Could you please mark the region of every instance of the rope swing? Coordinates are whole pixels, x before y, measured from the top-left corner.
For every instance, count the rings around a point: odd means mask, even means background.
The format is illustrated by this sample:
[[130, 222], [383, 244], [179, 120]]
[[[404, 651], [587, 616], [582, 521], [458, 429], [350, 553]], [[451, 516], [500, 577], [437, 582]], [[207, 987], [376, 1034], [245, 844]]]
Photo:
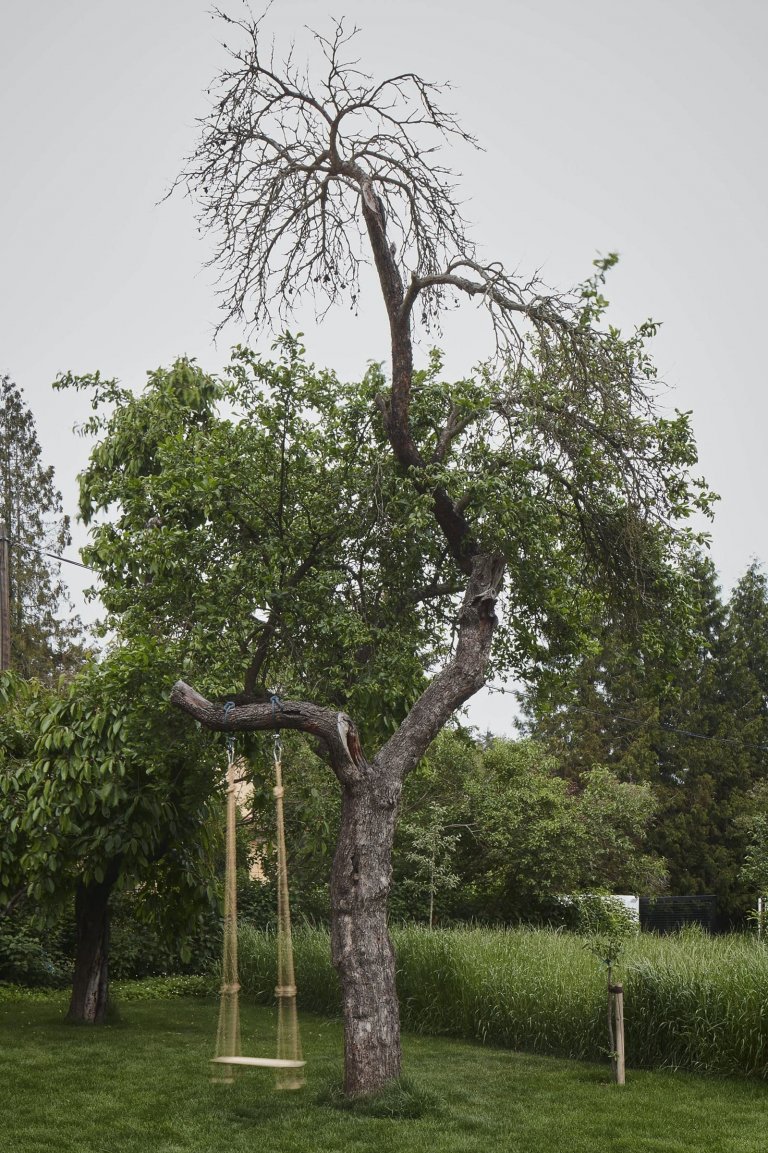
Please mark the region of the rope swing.
[[[277, 1058], [241, 1056], [237, 942], [236, 852], [236, 776], [234, 737], [230, 735], [227, 741], [227, 796], [226, 863], [224, 903], [224, 930], [220, 1003], [215, 1053], [212, 1063], [223, 1068], [213, 1081], [232, 1084], [237, 1066], [273, 1068], [276, 1072], [276, 1089], [300, 1089], [304, 1084], [303, 1061], [298, 1025], [285, 841], [281, 755], [282, 743], [276, 732], [273, 751], [275, 782], [273, 793], [275, 799], [277, 835], [277, 982], [275, 993], [278, 1005]], [[229, 701], [224, 709], [226, 718], [235, 706]], [[278, 702], [272, 697], [273, 713]]]

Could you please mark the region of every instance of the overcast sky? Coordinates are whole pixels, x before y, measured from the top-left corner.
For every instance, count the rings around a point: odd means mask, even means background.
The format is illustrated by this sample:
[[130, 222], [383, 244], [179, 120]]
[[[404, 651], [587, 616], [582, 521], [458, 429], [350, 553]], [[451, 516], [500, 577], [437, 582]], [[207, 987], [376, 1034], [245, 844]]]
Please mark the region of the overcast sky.
[[[447, 101], [486, 151], [457, 150], [444, 158], [462, 175], [461, 194], [482, 254], [563, 289], [586, 277], [596, 254], [618, 250], [622, 262], [609, 281], [613, 322], [627, 327], [650, 316], [664, 323], [654, 351], [673, 407], [693, 410], [703, 475], [722, 496], [713, 528], [712, 553], [727, 591], [754, 556], [768, 561], [765, 349], [768, 248], [766, 150], [768, 135], [768, 5], [762, 0], [480, 0], [341, 0], [337, 3], [275, 0], [266, 23], [280, 47], [293, 37], [311, 52], [304, 25], [327, 31], [329, 16], [344, 16], [361, 28], [357, 49], [363, 68], [380, 78], [409, 69], [455, 86]], [[58, 372], [99, 370], [139, 388], [148, 370], [186, 353], [216, 371], [243, 333], [227, 330], [214, 346], [215, 286], [189, 202], [178, 196], [159, 204], [196, 138], [195, 118], [206, 111], [204, 90], [222, 62], [226, 30], [195, 0], [39, 0], [4, 5], [0, 23], [0, 133], [2, 232], [0, 292], [0, 369], [21, 386], [36, 417], [47, 462], [54, 464], [68, 511], [75, 509], [75, 480], [88, 448], [70, 429], [85, 413], [82, 401], [50, 392]], [[350, 379], [388, 353], [383, 310], [374, 292], [366, 294], [357, 318], [342, 309], [317, 327], [309, 311], [296, 318], [312, 358]], [[451, 373], [462, 374], [490, 351], [490, 333], [474, 308], [452, 315], [442, 339]], [[501, 730], [508, 726], [508, 707], [498, 697], [473, 709], [474, 722]], [[81, 586], [77, 569], [67, 568], [75, 593]]]

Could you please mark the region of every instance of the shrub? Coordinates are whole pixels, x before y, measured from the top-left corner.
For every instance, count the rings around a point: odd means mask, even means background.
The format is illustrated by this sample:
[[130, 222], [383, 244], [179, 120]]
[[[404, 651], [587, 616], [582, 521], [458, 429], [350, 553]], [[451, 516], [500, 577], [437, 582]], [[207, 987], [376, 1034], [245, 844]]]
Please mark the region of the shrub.
[[47, 930], [35, 924], [29, 917], [4, 915], [0, 916], [0, 981], [31, 987], [60, 987], [70, 979], [71, 966], [60, 945], [59, 934], [56, 928]]

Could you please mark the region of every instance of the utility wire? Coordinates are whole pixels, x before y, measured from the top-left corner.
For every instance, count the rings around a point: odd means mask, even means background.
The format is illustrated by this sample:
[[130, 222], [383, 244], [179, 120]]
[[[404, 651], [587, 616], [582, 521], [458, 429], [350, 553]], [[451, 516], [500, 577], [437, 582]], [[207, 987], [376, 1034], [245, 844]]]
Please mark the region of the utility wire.
[[52, 559], [75, 566], [90, 572], [96, 572], [92, 568], [80, 562], [62, 555], [52, 553], [40, 547], [18, 540], [14, 540], [9, 537], [0, 537], [0, 539], [21, 548], [32, 550]]
[[[611, 714], [589, 709], [584, 706], [572, 706], [572, 710], [608, 720], [617, 720], [638, 727], [652, 727], [692, 739], [717, 743], [738, 747], [768, 751], [768, 745], [744, 741], [737, 738], [723, 738], [695, 732], [658, 721], [646, 720], [639, 720], [620, 714]], [[0, 539], [24, 548], [36, 551], [45, 556], [90, 572], [97, 572], [79, 561], [46, 551], [38, 546], [19, 541], [12, 542], [10, 537], [0, 537]], [[516, 691], [497, 685], [487, 685], [489, 692], [515, 696]]]

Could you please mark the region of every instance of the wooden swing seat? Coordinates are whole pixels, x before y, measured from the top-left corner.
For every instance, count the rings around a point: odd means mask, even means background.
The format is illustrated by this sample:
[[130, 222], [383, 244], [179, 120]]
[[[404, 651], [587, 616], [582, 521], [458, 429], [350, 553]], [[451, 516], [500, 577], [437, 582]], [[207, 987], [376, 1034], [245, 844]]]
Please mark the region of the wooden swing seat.
[[294, 1060], [273, 1058], [238, 1056], [219, 1056], [211, 1059], [211, 1063], [218, 1063], [227, 1065], [250, 1066], [280, 1069], [296, 1069], [304, 1067], [306, 1063], [304, 1060]]

